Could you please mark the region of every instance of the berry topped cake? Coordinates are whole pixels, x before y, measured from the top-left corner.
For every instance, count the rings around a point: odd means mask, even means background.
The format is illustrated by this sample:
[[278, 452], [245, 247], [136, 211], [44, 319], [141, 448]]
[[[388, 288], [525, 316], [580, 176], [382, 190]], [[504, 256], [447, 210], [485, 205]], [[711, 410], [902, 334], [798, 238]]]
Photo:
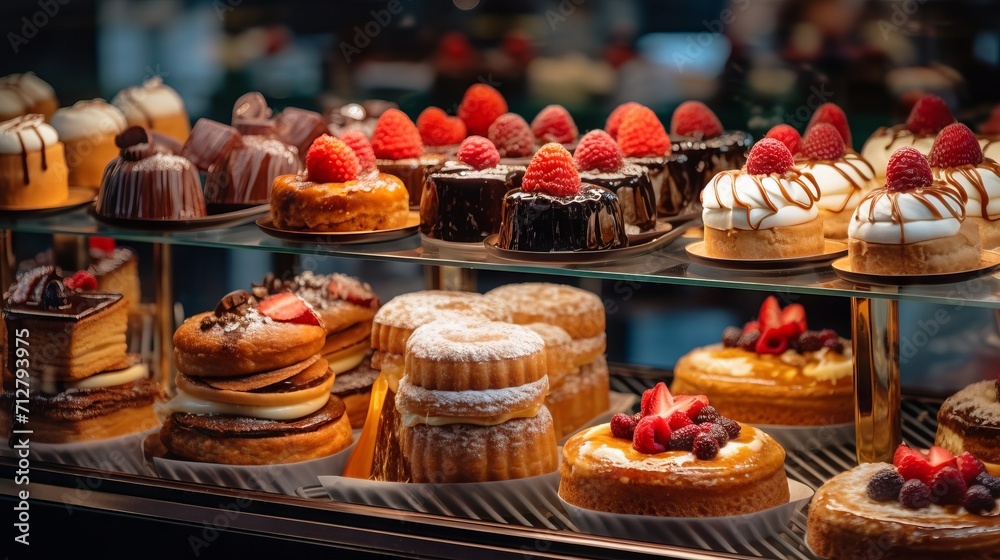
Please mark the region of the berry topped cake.
[[448, 115], [441, 109], [437, 107], [428, 107], [418, 115], [416, 123], [424, 147], [428, 152], [437, 153], [454, 154], [460, 144], [467, 136], [466, 125], [460, 118]]
[[764, 510], [789, 502], [789, 492], [784, 467], [785, 452], [781, 446], [765, 433], [722, 416], [710, 404], [704, 395], [673, 395], [662, 382], [643, 394], [640, 414], [616, 414], [609, 423], [585, 429], [572, 436], [564, 445], [558, 493], [563, 500], [580, 508], [621, 514], [678, 517], [710, 517], [740, 515]]
[[890, 156], [901, 147], [911, 147], [926, 157], [929, 154], [936, 135], [946, 126], [956, 121], [946, 103], [939, 96], [927, 94], [916, 101], [905, 123], [889, 127], [879, 127], [865, 143], [861, 152], [862, 157], [872, 164], [879, 178], [886, 176]]
[[633, 234], [653, 230], [656, 224], [655, 193], [645, 169], [637, 165], [624, 163], [622, 152], [616, 141], [604, 131], [598, 129], [589, 132], [581, 139], [574, 152], [574, 158], [583, 182], [604, 187], [616, 193], [620, 202], [628, 233]]
[[403, 182], [409, 194], [409, 206], [415, 207], [419, 206], [425, 176], [431, 168], [438, 166], [445, 160], [445, 155], [438, 153], [425, 153], [420, 131], [407, 115], [398, 109], [390, 108], [380, 116], [371, 137], [371, 144], [380, 172], [397, 177]]
[[[535, 138], [530, 127], [523, 117], [514, 113], [506, 113], [497, 118], [489, 127], [487, 137], [496, 147], [501, 158], [501, 163], [526, 166], [537, 149]], [[518, 176], [518, 185], [521, 178]]]
[[978, 227], [983, 247], [989, 249], [1000, 247], [1000, 164], [992, 159], [986, 158], [973, 132], [963, 124], [955, 123], [945, 127], [936, 137], [928, 158], [934, 178], [959, 191], [965, 198], [966, 222], [974, 223]]
[[624, 104], [615, 109], [609, 116], [606, 126], [609, 136], [615, 139], [621, 149], [626, 165], [636, 165], [644, 168], [653, 190], [659, 215], [670, 217], [680, 214], [689, 203], [696, 198], [697, 189], [704, 185], [699, 179], [678, 173], [684, 169], [671, 163], [675, 160], [671, 153], [671, 141], [657, 115], [647, 107], [633, 102]]
[[722, 334], [722, 342], [692, 350], [677, 361], [672, 389], [677, 392], [705, 393], [720, 411], [741, 422], [772, 425], [827, 425], [851, 422], [854, 414], [852, 374], [853, 364], [851, 343], [832, 330], [808, 330], [805, 310], [801, 304], [793, 303], [782, 308], [773, 295], [763, 301], [758, 318], [741, 327], [727, 327]]
[[548, 143], [537, 151], [525, 173], [521, 188], [510, 191], [504, 198], [498, 245], [509, 250], [542, 252], [599, 250], [625, 247], [627, 243], [624, 220], [618, 198], [614, 193], [600, 186], [582, 183], [572, 156], [560, 143]]
[[553, 142], [559, 143], [571, 149], [576, 142], [579, 132], [574, 120], [567, 110], [561, 105], [556, 104], [547, 106], [541, 110], [531, 122], [531, 129], [538, 143], [543, 144]]
[[491, 124], [499, 117], [508, 112], [508, 105], [502, 94], [494, 88], [484, 83], [478, 83], [470, 86], [464, 94], [458, 108], [457, 115], [464, 122], [469, 135], [487, 136]]
[[835, 560], [862, 558], [946, 558], [995, 559], [1000, 549], [1000, 523], [996, 520], [999, 513], [1000, 479], [987, 475], [981, 461], [967, 452], [957, 456], [936, 445], [926, 453], [901, 444], [894, 455], [892, 463], [866, 463], [833, 477], [818, 489], [810, 504], [807, 522], [806, 543], [815, 554]]

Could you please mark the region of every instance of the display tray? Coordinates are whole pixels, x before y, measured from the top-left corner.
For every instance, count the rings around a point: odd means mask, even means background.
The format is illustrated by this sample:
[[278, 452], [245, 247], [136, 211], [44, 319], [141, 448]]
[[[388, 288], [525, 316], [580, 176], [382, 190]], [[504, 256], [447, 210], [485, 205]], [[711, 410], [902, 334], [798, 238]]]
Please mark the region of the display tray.
[[527, 263], [570, 264], [598, 264], [607, 263], [642, 255], [667, 245], [682, 236], [688, 225], [682, 224], [673, 227], [663, 234], [642, 241], [634, 245], [630, 244], [625, 247], [613, 249], [589, 251], [562, 251], [540, 252], [513, 250], [504, 249], [498, 246], [498, 235], [492, 235], [483, 242], [487, 253], [491, 256], [506, 260]]
[[1000, 253], [992, 251], [982, 251], [979, 266], [972, 269], [948, 273], [915, 275], [897, 274], [888, 275], [856, 272], [852, 270], [849, 257], [839, 258], [832, 263], [834, 272], [843, 279], [856, 284], [867, 285], [892, 286], [945, 284], [969, 280], [993, 274], [1000, 268]]
[[195, 231], [237, 226], [252, 222], [260, 215], [269, 212], [269, 205], [263, 205], [215, 214], [210, 214], [204, 217], [187, 219], [138, 219], [114, 218], [98, 215], [93, 205], [87, 209], [91, 216], [99, 222], [117, 228], [150, 231], [180, 232], [185, 231]]
[[302, 243], [335, 245], [342, 244], [360, 244], [385, 242], [405, 238], [417, 233], [419, 226], [419, 212], [410, 211], [405, 227], [382, 230], [375, 230], [351, 232], [320, 232], [282, 229], [275, 226], [270, 216], [266, 216], [256, 220], [256, 224], [264, 233], [282, 240]]
[[[143, 431], [114, 438], [100, 440], [66, 443], [43, 443], [30, 440], [30, 455], [32, 460], [131, 474], [152, 474], [145, 463], [142, 452], [142, 441], [159, 430], [158, 426]], [[7, 446], [5, 441], [0, 447], [0, 457], [15, 457], [15, 451]]]
[[799, 257], [772, 259], [732, 259], [708, 256], [704, 241], [691, 243], [685, 246], [685, 250], [689, 258], [695, 263], [707, 266], [736, 270], [790, 270], [828, 266], [831, 262], [847, 253], [847, 244], [839, 241], [825, 240], [823, 253]]
[[70, 186], [68, 198], [63, 202], [55, 206], [28, 208], [12, 208], [4, 206], [0, 206], [0, 217], [8, 218], [26, 218], [41, 217], [71, 210], [89, 203], [93, 201], [97, 194], [97, 189], [86, 187]]

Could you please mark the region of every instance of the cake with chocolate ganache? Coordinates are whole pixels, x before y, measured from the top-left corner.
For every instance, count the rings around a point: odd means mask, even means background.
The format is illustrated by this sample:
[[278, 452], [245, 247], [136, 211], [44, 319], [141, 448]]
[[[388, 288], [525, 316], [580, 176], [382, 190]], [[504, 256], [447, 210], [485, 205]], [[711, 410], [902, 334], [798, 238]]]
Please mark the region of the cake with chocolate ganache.
[[44, 122], [41, 114], [30, 114], [0, 123], [0, 208], [11, 210], [45, 208], [59, 205], [69, 198], [68, 175], [64, 147], [54, 128]]
[[100, 216], [111, 218], [143, 220], [185, 220], [206, 216], [205, 202], [197, 170], [189, 160], [181, 156], [157, 152], [152, 135], [148, 130], [134, 125], [116, 136], [116, 145], [121, 149], [120, 155], [110, 162], [105, 169], [94, 211]]
[[600, 186], [582, 183], [571, 155], [561, 144], [551, 143], [540, 148], [531, 161], [524, 176], [521, 188], [510, 191], [504, 198], [498, 246], [507, 250], [540, 252], [601, 250], [625, 247], [628, 242], [624, 220], [618, 198], [613, 192]]
[[314, 140], [324, 134], [329, 134], [330, 130], [321, 114], [315, 112], [293, 107], [287, 107], [279, 113], [274, 122], [274, 132], [277, 138], [286, 144], [296, 148], [300, 160], [304, 165], [307, 151]]
[[486, 238], [500, 231], [502, 206], [505, 194], [511, 189], [507, 178], [516, 167], [498, 164], [500, 157], [496, 148], [488, 139], [478, 136], [471, 136], [462, 141], [456, 155], [456, 160], [450, 160], [426, 177], [420, 205], [420, 232], [428, 237], [450, 242], [480, 243]]
[[[657, 214], [662, 217], [670, 217], [678, 215], [689, 203], [691, 198], [696, 198], [697, 190], [685, 195], [683, 191], [688, 187], [678, 188], [671, 181], [668, 165], [674, 158], [671, 151], [671, 141], [657, 115], [649, 108], [634, 102], [619, 105], [609, 116], [605, 127], [610, 136], [615, 139], [622, 151], [625, 164], [636, 165], [644, 168], [653, 189], [657, 207]], [[693, 183], [693, 189], [699, 189], [705, 183]]]
[[975, 224], [978, 228], [983, 248], [990, 249], [1000, 247], [1000, 164], [993, 159], [984, 157], [984, 153], [971, 130], [963, 124], [955, 123], [945, 127], [936, 138], [928, 158], [934, 178], [962, 193], [965, 199], [966, 221]]
[[635, 164], [625, 164], [621, 150], [616, 141], [604, 131], [599, 129], [588, 132], [579, 142], [574, 152], [574, 157], [582, 182], [606, 188], [617, 194], [628, 234], [635, 234], [653, 230], [656, 225], [656, 206], [653, 188], [645, 169]]
[[861, 156], [873, 165], [879, 178], [885, 177], [890, 156], [901, 147], [912, 147], [925, 156], [929, 155], [936, 135], [946, 126], [956, 121], [946, 103], [939, 97], [929, 94], [920, 98], [913, 106], [905, 123], [899, 124], [889, 127], [880, 127], [868, 138], [861, 150]]
[[50, 124], [58, 132], [60, 140], [64, 143], [69, 173], [69, 184], [77, 186], [99, 187], [104, 168], [119, 152], [114, 140], [127, 126], [124, 115], [116, 108], [101, 99], [76, 102], [73, 106], [58, 109], [50, 120]]
[[429, 170], [443, 163], [447, 157], [443, 154], [425, 153], [419, 130], [406, 114], [398, 109], [393, 108], [385, 111], [379, 118], [371, 138], [371, 144], [379, 171], [400, 178], [409, 193], [409, 207], [419, 207], [425, 178]]

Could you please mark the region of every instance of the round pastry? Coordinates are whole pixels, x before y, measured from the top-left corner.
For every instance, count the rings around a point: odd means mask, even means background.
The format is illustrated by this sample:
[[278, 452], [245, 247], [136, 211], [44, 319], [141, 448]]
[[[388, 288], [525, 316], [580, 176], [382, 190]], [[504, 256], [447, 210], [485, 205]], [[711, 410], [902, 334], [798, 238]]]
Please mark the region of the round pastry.
[[984, 380], [968, 386], [945, 400], [938, 413], [938, 424], [935, 443], [955, 454], [970, 452], [984, 462], [989, 472], [995, 476], [1000, 476], [1000, 377], [996, 380]]
[[60, 140], [64, 143], [69, 171], [69, 185], [99, 187], [105, 166], [118, 155], [119, 149], [115, 143], [115, 137], [127, 128], [125, 117], [118, 109], [100, 99], [78, 102], [72, 106], [58, 109], [50, 120], [51, 126], [58, 132]]
[[555, 435], [551, 417], [543, 404], [548, 388], [544, 343], [539, 335], [527, 328], [508, 324], [465, 319], [460, 321], [438, 321], [416, 328], [406, 345], [405, 374], [396, 393], [396, 408], [401, 415], [400, 450], [408, 464], [413, 482], [480, 482], [529, 477], [552, 472], [558, 465]]
[[65, 202], [69, 195], [68, 176], [64, 147], [55, 130], [44, 122], [41, 114], [30, 114], [0, 123], [0, 209], [27, 209], [53, 207]]
[[861, 151], [861, 156], [872, 164], [879, 179], [885, 178], [890, 157], [901, 147], [912, 147], [925, 156], [929, 154], [936, 136], [945, 126], [955, 122], [954, 116], [943, 100], [935, 95], [928, 94], [918, 99], [913, 106], [905, 123], [889, 127], [879, 127], [866, 141]]
[[959, 192], [965, 198], [966, 222], [977, 225], [983, 248], [990, 249], [1000, 247], [1000, 165], [995, 160], [986, 158], [975, 136], [969, 128], [960, 123], [954, 123], [944, 128], [937, 136], [928, 158], [934, 178]]
[[824, 251], [823, 223], [816, 204], [821, 194], [815, 178], [794, 168], [792, 156], [785, 145], [776, 139], [765, 138], [751, 148], [746, 166], [740, 170], [723, 172], [715, 176], [702, 192], [705, 251], [709, 256], [732, 259], [777, 259], [820, 254]]
[[8, 120], [15, 117], [31, 114], [41, 114], [47, 122], [50, 119], [59, 106], [54, 90], [48, 83], [40, 79], [32, 71], [20, 74], [13, 74], [0, 78], [0, 121]]
[[538, 252], [596, 250], [620, 248], [627, 245], [625, 223], [618, 198], [614, 193], [602, 187], [582, 183], [571, 155], [561, 144], [550, 143], [539, 149], [526, 170], [521, 187], [506, 194], [504, 198], [501, 226], [497, 246], [508, 250]]
[[558, 383], [550, 387], [550, 391], [545, 400], [545, 404], [551, 413], [557, 438], [563, 438], [610, 408], [610, 380], [609, 369], [603, 355], [594, 359], [571, 374], [563, 376]]
[[703, 396], [671, 395], [662, 382], [643, 395], [643, 410], [638, 421], [631, 415], [616, 414], [610, 423], [586, 429], [572, 436], [564, 445], [558, 494], [566, 502], [581, 508], [620, 514], [680, 517], [708, 517], [740, 515], [764, 510], [789, 502], [789, 492], [784, 467], [785, 452], [780, 445], [762, 431], [719, 416]]
[[911, 147], [899, 148], [890, 160], [885, 186], [871, 192], [860, 204], [852, 217], [849, 229], [849, 254], [851, 269], [855, 272], [886, 275], [905, 274], [933, 274], [975, 269], [980, 263], [981, 244], [978, 229], [975, 224], [966, 221], [965, 201], [962, 193], [940, 183], [933, 183], [931, 170], [925, 157]]
[[626, 226], [627, 233], [634, 234], [653, 230], [656, 225], [656, 201], [654, 191], [646, 169], [638, 165], [625, 163], [621, 149], [615, 140], [602, 130], [594, 130], [585, 134], [574, 151], [574, 159], [580, 171], [580, 176], [583, 183], [601, 186], [615, 193], [619, 200]]
[[271, 194], [271, 215], [275, 226], [280, 228], [338, 232], [380, 230], [404, 227], [409, 215], [406, 189], [396, 177], [361, 167], [355, 151], [338, 139], [325, 135], [314, 141], [306, 157], [307, 176], [282, 175], [275, 178]]
[[858, 558], [950, 558], [991, 559], [1000, 549], [1000, 525], [997, 521], [996, 497], [1000, 494], [1000, 480], [981, 473], [981, 466], [971, 454], [955, 457], [939, 447], [932, 447], [928, 455], [901, 445], [892, 463], [866, 463], [833, 477], [818, 489], [810, 503], [806, 527], [806, 542], [814, 554], [834, 560], [846, 560]]
[[191, 130], [189, 118], [182, 99], [175, 90], [164, 84], [159, 76], [154, 76], [138, 86], [129, 87], [120, 91], [111, 101], [125, 116], [129, 126], [140, 126], [170, 137], [180, 142], [185, 142]]
[[748, 323], [746, 327], [729, 327], [724, 331], [722, 343], [694, 349], [680, 358], [675, 366], [672, 392], [706, 394], [721, 412], [737, 421], [753, 424], [815, 426], [850, 423], [854, 417], [853, 356], [850, 341], [840, 338], [833, 330], [807, 331], [805, 312], [800, 304], [792, 304], [781, 310], [774, 296], [769, 296], [762, 305], [759, 320]]
[[371, 367], [371, 361], [370, 356], [366, 356], [360, 364], [347, 371], [337, 374], [335, 382], [330, 390], [332, 394], [339, 398], [345, 405], [352, 429], [360, 429], [364, 426], [369, 409], [373, 385], [379, 375], [379, 371]]
[[156, 152], [151, 132], [140, 127], [130, 127], [116, 137], [116, 145], [121, 148], [120, 155], [109, 163], [105, 169], [94, 211], [99, 215], [111, 218], [142, 220], [185, 220], [207, 216], [199, 175], [193, 164], [184, 157]]
[[567, 375], [576, 371], [578, 367], [574, 364], [575, 358], [573, 354], [572, 337], [564, 330], [558, 326], [546, 323], [537, 322], [523, 325], [540, 335], [545, 345], [547, 368], [547, 374], [550, 390], [560, 384]]
[[598, 295], [572, 286], [550, 283], [517, 283], [498, 287], [486, 293], [485, 296], [497, 302], [503, 302], [510, 310], [512, 322], [523, 325], [534, 323], [545, 323], [557, 326], [565, 330], [573, 339], [586, 339], [605, 336], [605, 311], [603, 302]]

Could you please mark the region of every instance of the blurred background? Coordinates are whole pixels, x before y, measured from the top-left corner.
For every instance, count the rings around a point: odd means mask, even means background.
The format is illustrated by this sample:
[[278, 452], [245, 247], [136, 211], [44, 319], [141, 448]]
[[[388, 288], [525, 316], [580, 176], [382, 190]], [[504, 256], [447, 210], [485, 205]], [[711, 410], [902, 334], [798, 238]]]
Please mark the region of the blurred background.
[[[379, 0], [324, 2], [316, 0], [4, 0], [0, 5], [0, 30], [4, 31], [0, 75], [32, 70], [54, 87], [63, 106], [89, 97], [111, 98], [118, 90], [158, 75], [182, 95], [192, 120], [205, 116], [228, 123], [234, 100], [247, 91], [261, 91], [276, 111], [290, 105], [321, 111], [333, 121], [345, 103], [373, 99], [392, 100], [413, 117], [430, 104], [453, 113], [467, 86], [486, 82], [504, 93], [512, 110], [530, 119], [544, 105], [560, 102], [570, 110], [582, 131], [603, 126], [608, 113], [620, 102], [634, 100], [654, 108], [665, 122], [679, 102], [698, 98], [714, 109], [727, 128], [749, 130], [756, 138], [781, 121], [802, 129], [817, 106], [831, 100], [849, 115], [856, 148], [878, 127], [902, 122], [920, 91], [944, 97], [959, 120], [976, 129], [1000, 101], [1000, 2], [977, 0], [705, 0], [698, 2], [636, 0]], [[692, 346], [718, 341], [722, 327], [751, 319], [766, 293], [645, 284], [638, 287], [584, 280], [586, 287], [603, 293], [608, 303], [611, 359], [668, 367]], [[994, 311], [959, 306], [948, 311], [953, 319], [904, 363], [904, 376], [913, 385], [959, 387], [971, 380], [995, 375], [1000, 354]], [[223, 259], [229, 266], [213, 275], [179, 274], [176, 291], [190, 313], [213, 307], [221, 294], [259, 279], [269, 269], [304, 265], [260, 252], [175, 248], [179, 271], [204, 259]], [[419, 266], [316, 257], [311, 268], [352, 272], [375, 284], [383, 298], [424, 287], [424, 272]], [[812, 308], [811, 325], [850, 334], [849, 300], [840, 298], [795, 297]], [[901, 306], [905, 342], [938, 307], [908, 303]], [[507, 281], [536, 280], [537, 276], [480, 272], [482, 290]], [[21, 243], [29, 257], [35, 246]]]

